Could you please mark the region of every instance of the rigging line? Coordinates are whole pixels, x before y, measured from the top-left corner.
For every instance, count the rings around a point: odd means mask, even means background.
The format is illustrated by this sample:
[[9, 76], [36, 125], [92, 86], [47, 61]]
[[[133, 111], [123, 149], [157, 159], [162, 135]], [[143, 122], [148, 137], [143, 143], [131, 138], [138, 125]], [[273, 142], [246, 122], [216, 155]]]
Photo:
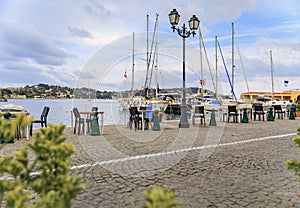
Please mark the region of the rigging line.
[[270, 59], [271, 69], [270, 67], [271, 71], [271, 75], [272, 87], [272, 100], [274, 100], [274, 71], [273, 62], [272, 53], [272, 49], [270, 52]]
[[[155, 73], [156, 77], [155, 75], [156, 81], [156, 92], [155, 90], [156, 100], [158, 97], [159, 88], [158, 79], [158, 32], [156, 34], [156, 47], [155, 51], [156, 49], [155, 60], [156, 61], [155, 68]], [[157, 29], [158, 30], [158, 26]]]
[[[152, 80], [153, 72], [155, 57], [154, 59], [153, 57], [152, 62], [151, 68], [149, 81], [148, 85], [148, 89], [150, 89], [151, 84]], [[155, 48], [156, 48], [155, 51], [157, 49], [157, 45]]]
[[148, 80], [146, 79], [148, 79], [149, 63], [148, 65], [149, 61], [149, 45], [148, 47], [149, 43], [148, 37], [149, 33], [149, 15], [146, 16], [146, 21], [147, 25], [146, 23], [147, 30], [146, 37], [147, 35], [146, 46], [147, 44], [146, 49], [147, 49], [146, 52], [146, 71], [147, 69], [146, 73], [146, 77], [144, 85], [144, 88], [146, 88], [146, 85]]
[[198, 36], [202, 38], [199, 40], [203, 43], [202, 44], [204, 51], [206, 59], [206, 60], [209, 70], [212, 82], [214, 89], [216, 92], [216, 87], [212, 72], [210, 64], [207, 53], [206, 48], [204, 42], [200, 28], [199, 26], [199, 34], [201, 34], [201, 35]]
[[222, 59], [225, 69], [228, 79], [231, 89], [232, 93], [234, 97], [235, 101], [237, 101], [236, 96], [233, 89], [232, 82], [231, 82], [229, 74], [226, 66], [222, 51], [220, 45], [221, 44], [217, 41], [219, 48], [219, 49]]
[[147, 86], [149, 90], [150, 88], [152, 80], [153, 72], [155, 58], [153, 58], [151, 64], [152, 62], [150, 73], [148, 85], [149, 86]]
[[[156, 42], [154, 51], [157, 53], [158, 45], [158, 34], [157, 36], [158, 30], [158, 14], [156, 14], [155, 33], [154, 31], [153, 39], [153, 43], [155, 42], [155, 44]], [[152, 64], [150, 74], [150, 79], [148, 84], [148, 88], [149, 90], [151, 85], [152, 79], [154, 66], [155, 62], [154, 62], [156, 58], [157, 60], [157, 55], [155, 54], [153, 59], [152, 60]], [[155, 36], [155, 41], [154, 40], [154, 34]]]
[[148, 61], [149, 60], [147, 64], [148, 64], [147, 67], [147, 71], [145, 83], [145, 89], [148, 87], [148, 85], [147, 87], [149, 77], [148, 76], [149, 72], [150, 62], [152, 58], [152, 56], [154, 44], [155, 33], [157, 25], [158, 18], [158, 14], [156, 14], [156, 20], [154, 28], [154, 32], [153, 33], [151, 47], [149, 57]]
[[[204, 92], [203, 93], [204, 80], [203, 65], [203, 61], [202, 56], [203, 58], [202, 51], [202, 46], [201, 42], [202, 34], [200, 29], [200, 25], [199, 28], [199, 40], [200, 56], [200, 63], [201, 75], [200, 79], [201, 95], [203, 99], [203, 94]], [[199, 94], [199, 89], [198, 92]]]
[[134, 49], [135, 45], [135, 34], [133, 31], [132, 44], [132, 80], [131, 93], [132, 95], [130, 96], [134, 97], [134, 74], [135, 68], [134, 70], [135, 64], [134, 53], [135, 53]]
[[238, 47], [238, 43], [236, 40], [236, 46], [238, 51], [239, 57], [243, 72], [244, 78], [245, 80], [248, 93], [250, 92], [248, 82], [246, 76], [245, 69], [244, 71], [244, 66], [240, 52], [239, 45]]

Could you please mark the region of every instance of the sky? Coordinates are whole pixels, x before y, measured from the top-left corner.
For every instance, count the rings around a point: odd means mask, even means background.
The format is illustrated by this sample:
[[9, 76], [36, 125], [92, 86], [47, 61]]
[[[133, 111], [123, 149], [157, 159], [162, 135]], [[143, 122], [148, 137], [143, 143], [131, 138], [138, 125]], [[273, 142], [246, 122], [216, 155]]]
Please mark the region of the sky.
[[[237, 96], [246, 91], [271, 91], [271, 62], [273, 70], [274, 90], [278, 91], [300, 89], [300, 6], [297, 0], [276, 1], [266, 0], [213, 0], [181, 1], [177, 0], [165, 1], [154, 0], [150, 1], [138, 0], [53, 0], [49, 1], [29, 0], [25, 1], [17, 0], [1, 0], [0, 5], [0, 87], [18, 87], [40, 83], [74, 87], [88, 87], [103, 91], [131, 89], [132, 86], [139, 89], [144, 85], [147, 76], [146, 57], [147, 52], [158, 59], [150, 60], [151, 70], [154, 66], [150, 87], [154, 87], [156, 82], [156, 74], [160, 88], [173, 87], [182, 87], [182, 65], [183, 41], [177, 33], [172, 31], [168, 16], [171, 10], [176, 8], [180, 15], [179, 28], [188, 23], [190, 17], [195, 14], [200, 20], [200, 28], [206, 53], [202, 50], [202, 68], [201, 63], [199, 30], [195, 36], [186, 38], [185, 56], [186, 70], [186, 87], [200, 87], [199, 80], [206, 79], [206, 88], [214, 90], [213, 80], [218, 80], [218, 92], [225, 94], [230, 93], [230, 83], [232, 79], [232, 23], [234, 23], [234, 89]], [[215, 39], [216, 35], [221, 49], [215, 50]], [[147, 48], [147, 15], [149, 15], [148, 28], [148, 51]], [[289, 81], [288, 87], [283, 84], [285, 80]], [[154, 33], [155, 24], [159, 30]], [[157, 45], [157, 53], [153, 50]], [[127, 79], [123, 76], [126, 71]], [[229, 75], [230, 81], [227, 76], [226, 69]], [[270, 52], [272, 50], [272, 63]], [[156, 13], [158, 20], [156, 24]]]

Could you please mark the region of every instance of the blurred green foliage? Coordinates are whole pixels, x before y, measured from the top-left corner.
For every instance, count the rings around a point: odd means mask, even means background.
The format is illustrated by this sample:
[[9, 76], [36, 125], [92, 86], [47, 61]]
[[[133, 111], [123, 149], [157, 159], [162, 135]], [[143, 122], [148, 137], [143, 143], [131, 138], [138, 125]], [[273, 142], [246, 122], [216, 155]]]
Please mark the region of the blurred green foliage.
[[176, 200], [174, 190], [172, 190], [167, 187], [162, 188], [160, 187], [155, 187], [151, 190], [145, 190], [144, 193], [145, 198], [146, 202], [144, 203], [143, 208], [174, 208], [178, 207], [179, 204], [180, 206], [180, 201]]
[[[50, 124], [48, 128], [41, 128], [39, 132], [35, 134], [33, 140], [27, 143], [25, 147], [13, 153], [13, 156], [0, 156], [0, 207], [29, 208], [33, 208], [37, 207], [41, 208], [58, 207], [72, 207], [72, 202], [80, 190], [84, 190], [84, 184], [81, 183], [81, 175], [72, 176], [68, 175], [70, 168], [70, 160], [68, 159], [75, 151], [73, 145], [65, 142], [64, 132], [65, 126], [61, 124], [54, 126]], [[5, 141], [9, 141], [15, 134], [17, 126], [22, 128], [30, 124], [31, 120], [23, 116], [18, 116], [13, 119], [0, 119], [0, 124], [1, 134]], [[29, 151], [31, 156], [29, 157]]]
[[[300, 182], [300, 162], [294, 159], [291, 159], [287, 161], [286, 164], [287, 169], [294, 171], [295, 175], [299, 176], [298, 177], [298, 181]], [[299, 149], [300, 147], [300, 127], [298, 127], [297, 130], [297, 134], [293, 138], [294, 143], [298, 146]], [[300, 198], [300, 193], [299, 196]]]

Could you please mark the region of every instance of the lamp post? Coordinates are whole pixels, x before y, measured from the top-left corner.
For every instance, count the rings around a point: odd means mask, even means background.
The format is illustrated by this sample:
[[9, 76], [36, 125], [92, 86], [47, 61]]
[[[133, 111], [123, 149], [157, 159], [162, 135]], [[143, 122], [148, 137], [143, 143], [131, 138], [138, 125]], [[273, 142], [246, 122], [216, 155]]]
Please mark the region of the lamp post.
[[179, 14], [176, 10], [177, 9], [173, 9], [170, 13], [169, 15], [169, 19], [170, 23], [172, 26], [173, 32], [177, 31], [178, 35], [182, 37], [183, 43], [183, 81], [182, 94], [181, 111], [181, 115], [180, 119], [179, 128], [189, 128], [189, 125], [187, 115], [186, 95], [185, 80], [185, 39], [192, 35], [194, 36], [196, 33], [195, 31], [198, 29], [200, 21], [199, 20], [195, 15], [192, 16], [188, 22], [189, 24], [190, 30], [183, 24], [184, 25], [180, 28], [175, 26], [178, 24], [180, 15]]

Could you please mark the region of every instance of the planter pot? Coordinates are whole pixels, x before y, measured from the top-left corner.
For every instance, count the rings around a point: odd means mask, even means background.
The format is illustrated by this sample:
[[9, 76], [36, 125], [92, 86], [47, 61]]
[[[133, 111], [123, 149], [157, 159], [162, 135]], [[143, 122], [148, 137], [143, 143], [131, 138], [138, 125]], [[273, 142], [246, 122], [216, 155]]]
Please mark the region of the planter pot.
[[295, 114], [296, 117], [300, 117], [300, 111], [296, 111]]

